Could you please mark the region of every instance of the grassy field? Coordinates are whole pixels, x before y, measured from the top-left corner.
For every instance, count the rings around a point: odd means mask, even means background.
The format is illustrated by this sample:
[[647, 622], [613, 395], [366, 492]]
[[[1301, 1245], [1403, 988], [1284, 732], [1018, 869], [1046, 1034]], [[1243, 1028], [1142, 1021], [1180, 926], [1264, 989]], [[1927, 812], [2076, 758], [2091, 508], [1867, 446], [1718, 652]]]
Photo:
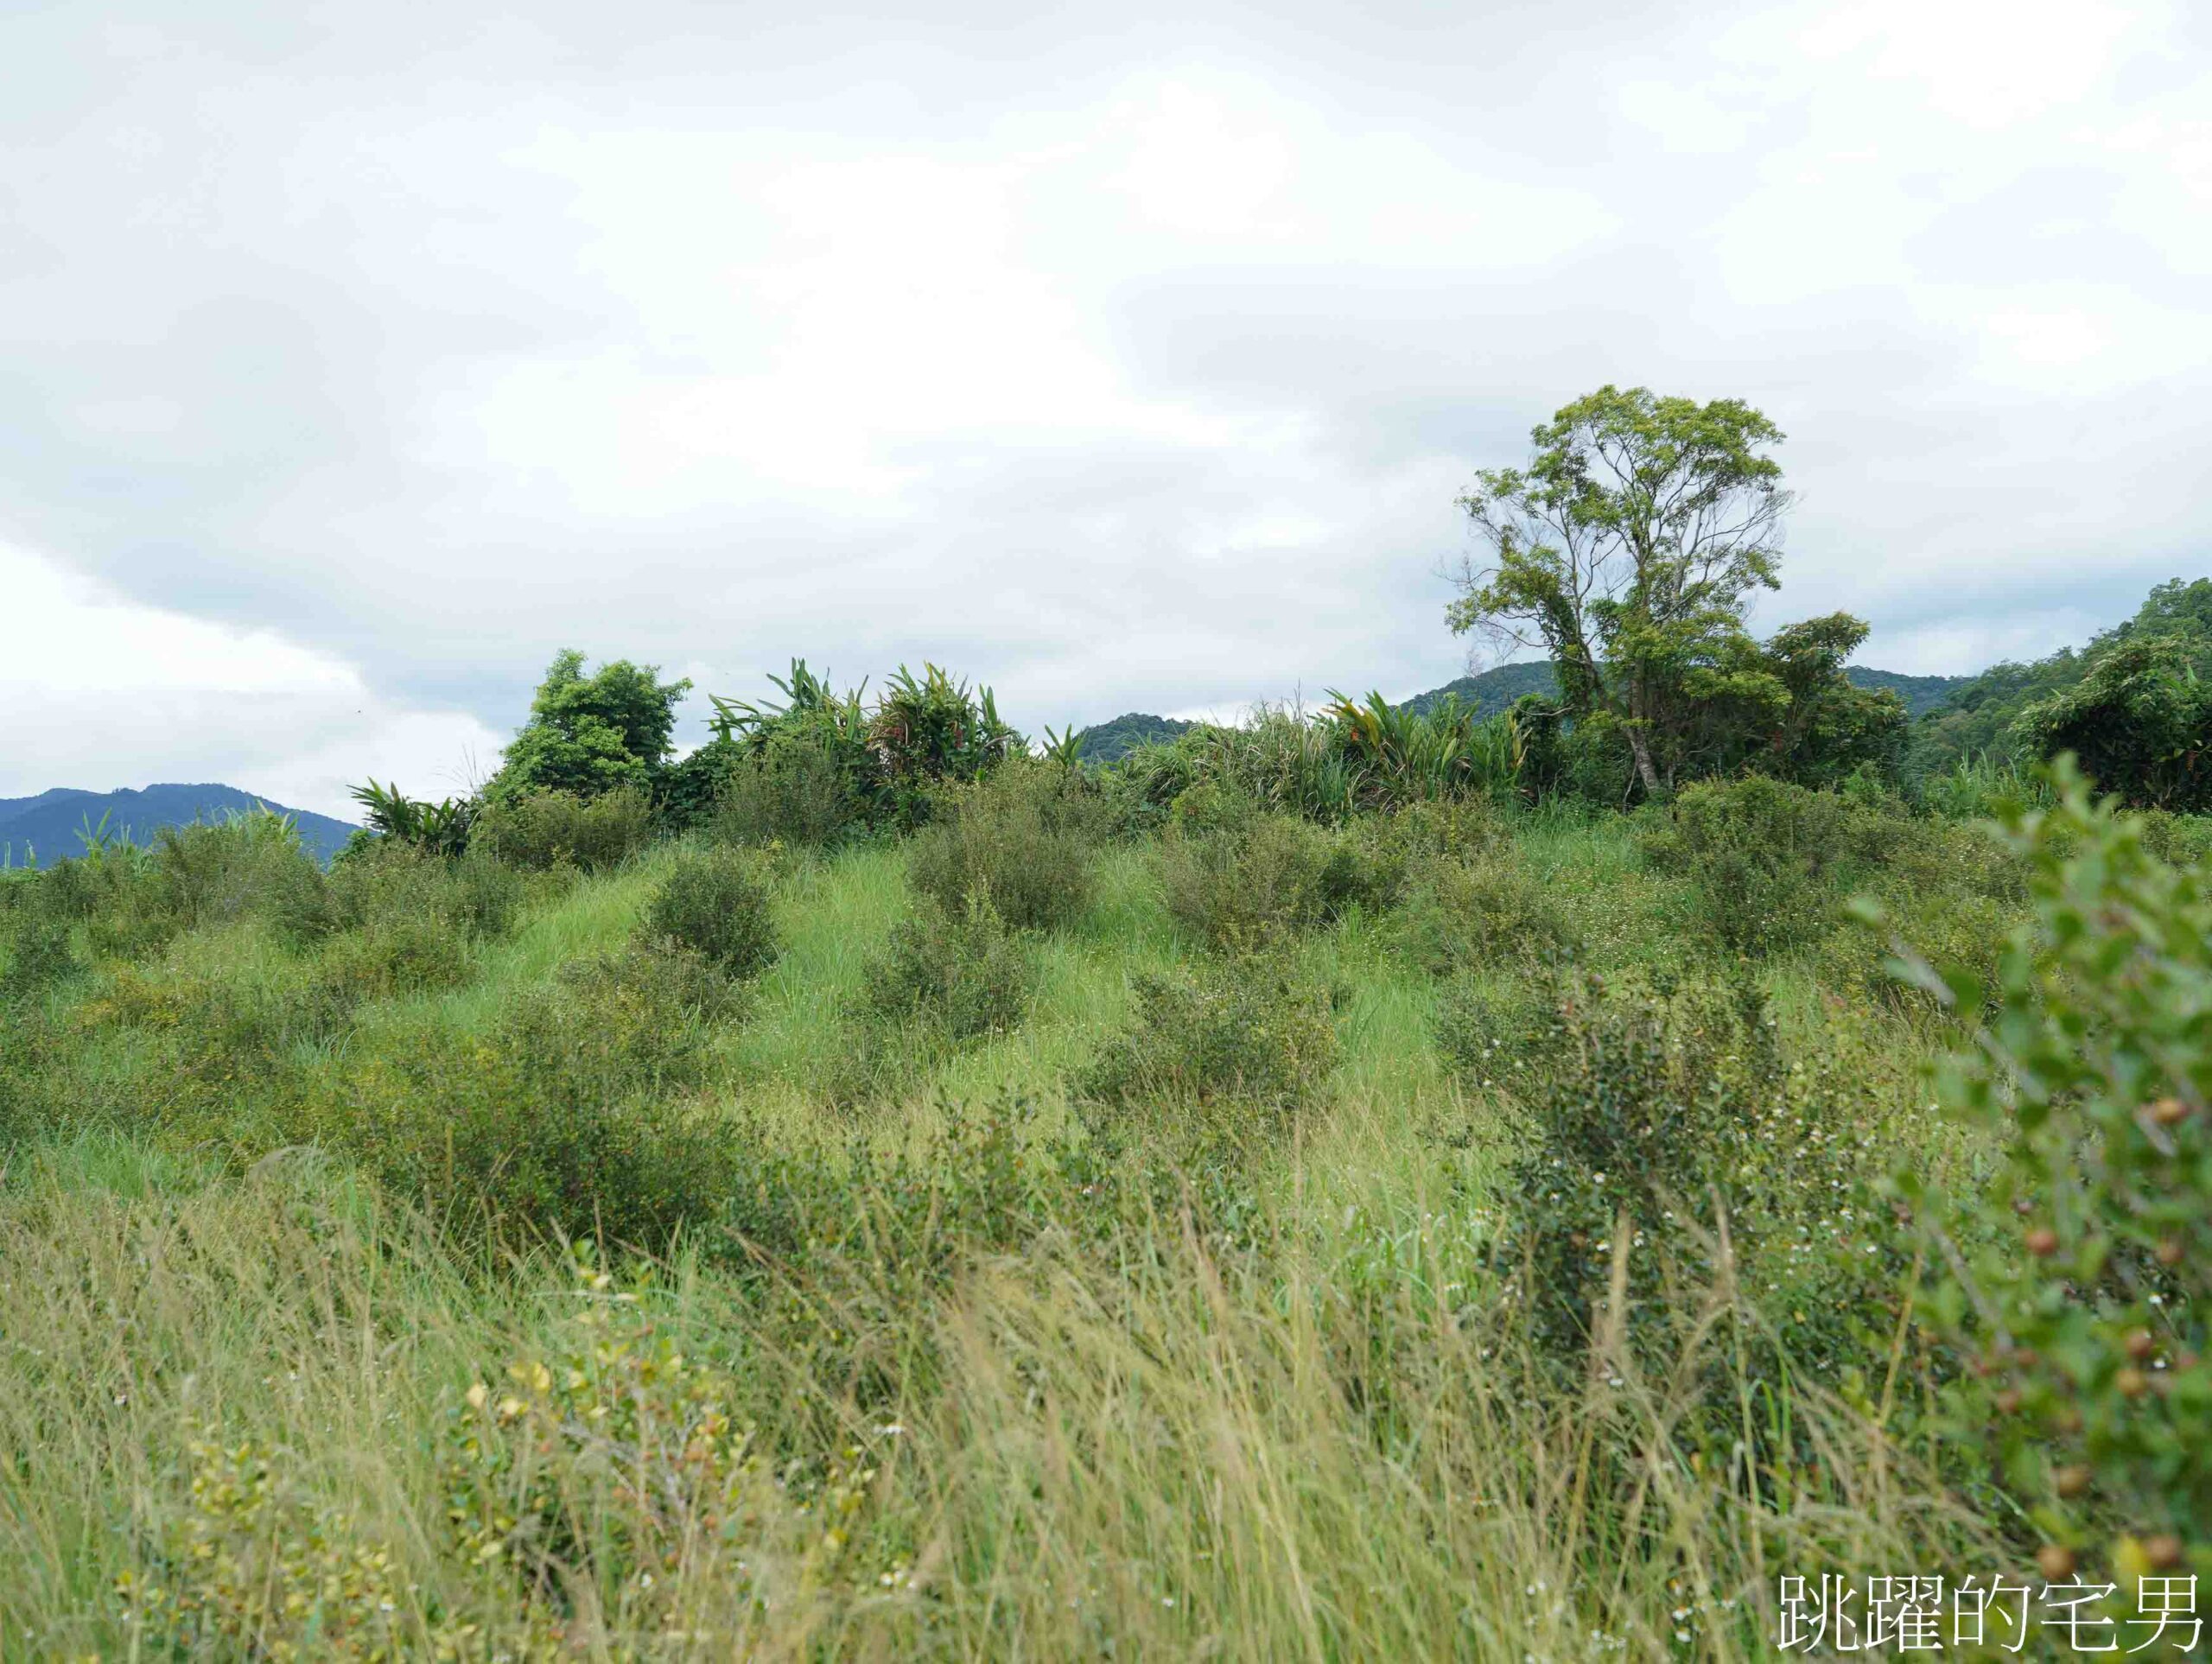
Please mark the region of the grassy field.
[[[1192, 878], [1205, 838], [1098, 831], [991, 859], [1066, 861], [1080, 904], [1044, 929], [959, 922], [919, 899], [914, 840], [732, 853], [695, 834], [583, 871], [368, 857], [326, 880], [233, 829], [207, 829], [188, 884], [157, 854], [62, 905], [17, 897], [0, 1087], [0, 1655], [81, 1657], [1748, 1658], [1774, 1650], [1778, 1576], [2018, 1568], [2041, 1534], [1945, 1436], [1942, 1355], [1905, 1296], [1922, 1248], [1876, 1198], [1897, 1166], [1973, 1183], [1985, 1146], [1931, 1110], [1928, 1067], [1963, 1042], [1960, 1019], [1884, 981], [1878, 935], [1839, 915], [1849, 890], [1882, 892], [1907, 924], [1976, 935], [2027, 918], [2021, 867], [1976, 828], [1894, 817], [1880, 849], [1789, 880], [1807, 927], [1751, 952], [1722, 948], [1732, 880], [1682, 861], [1652, 821], [1492, 810], [1463, 845], [1414, 824], [1230, 831], [1225, 876]], [[773, 957], [738, 975], [707, 969], [661, 897], [694, 869], [761, 912]], [[1605, 1101], [1611, 1178], [1545, 1114]], [[1003, 983], [1013, 1013], [963, 1032], [949, 1000]], [[1668, 1141], [1670, 1115], [1726, 1133], [1695, 1166]], [[1282, 914], [1249, 937], [1209, 924], [1258, 895]], [[1605, 1223], [1547, 1233], [1549, 1205]]]

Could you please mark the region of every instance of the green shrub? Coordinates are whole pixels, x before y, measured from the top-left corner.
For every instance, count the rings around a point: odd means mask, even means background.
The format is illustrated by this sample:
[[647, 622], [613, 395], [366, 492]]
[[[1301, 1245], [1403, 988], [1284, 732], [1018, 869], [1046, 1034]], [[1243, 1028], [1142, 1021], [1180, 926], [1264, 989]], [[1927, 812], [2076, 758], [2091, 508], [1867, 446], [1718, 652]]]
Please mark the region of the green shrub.
[[843, 828], [849, 809], [872, 826], [914, 827], [928, 817], [930, 796], [939, 785], [980, 781], [1025, 751], [1020, 735], [999, 718], [991, 690], [957, 680], [932, 664], [918, 677], [903, 665], [889, 677], [872, 711], [863, 708], [860, 688], [839, 695], [827, 680], [795, 658], [788, 678], [771, 678], [786, 697], [781, 706], [714, 696], [715, 744], [733, 746], [732, 780], [741, 779], [746, 763], [764, 773], [744, 789], [748, 795], [736, 825], [748, 836], [788, 813], [804, 829]]
[[992, 689], [957, 680], [936, 664], [927, 663], [918, 678], [903, 664], [887, 678], [868, 726], [868, 740], [880, 762], [892, 797], [892, 818], [909, 825], [924, 812], [921, 794], [932, 784], [980, 781], [1026, 748], [1020, 734], [1000, 719]]
[[80, 968], [73, 943], [73, 931], [67, 919], [52, 916], [41, 909], [25, 908], [17, 915], [6, 919], [7, 932], [0, 945], [5, 961], [0, 961], [0, 997], [35, 994], [77, 974]]
[[478, 939], [497, 939], [511, 930], [525, 897], [524, 875], [482, 846], [451, 858], [402, 842], [379, 840], [334, 862], [327, 876], [288, 895], [274, 920], [283, 937], [297, 944], [307, 944], [334, 932], [372, 929], [401, 918], [434, 919]]
[[346, 1032], [357, 993], [327, 976], [261, 977], [232, 961], [217, 970], [163, 962], [149, 969], [127, 964], [110, 966], [73, 1015], [79, 1033], [128, 1032], [131, 1044], [119, 1051], [133, 1066], [111, 1091], [105, 1112], [92, 1104], [72, 1104], [71, 1112], [109, 1113], [160, 1138], [247, 1159], [299, 1138], [281, 1112], [298, 1100], [303, 1059]]
[[333, 936], [322, 949], [319, 973], [322, 981], [350, 1002], [435, 991], [457, 986], [467, 981], [473, 966], [466, 941], [454, 924], [439, 912], [398, 912], [377, 918], [360, 927]]
[[1286, 814], [1267, 814], [1222, 830], [1194, 835], [1173, 831], [1160, 839], [1153, 854], [1169, 912], [1184, 929], [1212, 947], [1251, 948], [1333, 919], [1355, 905], [1379, 911], [1394, 899], [1403, 874], [1402, 856], [1354, 832], [1332, 831]]
[[736, 850], [717, 849], [683, 854], [647, 905], [642, 930], [651, 939], [672, 943], [696, 953], [727, 977], [741, 981], [757, 975], [774, 961], [779, 950], [773, 918], [771, 889], [756, 861]]
[[652, 832], [650, 801], [643, 790], [626, 785], [587, 799], [566, 791], [537, 791], [493, 801], [478, 816], [471, 842], [500, 862], [524, 871], [545, 871], [565, 864], [587, 873], [613, 869], [644, 847]]
[[[2062, 1546], [2116, 1537], [2112, 1567], [2127, 1576], [2187, 1561], [2198, 1574], [2212, 1573], [2211, 1368], [2203, 1360], [2212, 1333], [2212, 897], [2203, 869], [2180, 871], [2148, 853], [2140, 822], [2093, 804], [2081, 774], [2062, 761], [2054, 808], [2010, 817], [2007, 835], [2032, 867], [2033, 926], [2016, 931], [2001, 960], [1995, 1017], [1938, 1077], [1942, 1103], [1997, 1146], [1995, 1175], [1948, 1198], [1914, 1170], [1899, 1178], [1945, 1248], [1926, 1315], [1975, 1362], [1952, 1389], [1956, 1434], [1988, 1449], [2010, 1491], [2031, 1502], [2034, 1525]], [[1947, 985], [1923, 968], [1916, 974], [1941, 996], [1967, 1006], [1982, 993], [1961, 981]]]
[[1994, 816], [2048, 802], [2047, 787], [2032, 771], [2009, 759], [2003, 759], [1985, 752], [1958, 758], [1948, 769], [1924, 774], [1909, 784], [1920, 807], [1931, 815], [1951, 820], [1969, 820]]
[[1030, 997], [1034, 972], [1020, 942], [1001, 917], [988, 889], [969, 892], [957, 911], [949, 910], [933, 896], [924, 895], [914, 911], [894, 926], [885, 954], [869, 965], [865, 1003], [874, 1019], [894, 1024], [921, 1022], [957, 1043], [1018, 1026]]
[[29, 905], [52, 918], [83, 922], [95, 958], [140, 959], [185, 931], [257, 917], [282, 918], [319, 887], [321, 875], [289, 818], [264, 810], [215, 822], [161, 829], [147, 848], [95, 835], [84, 855], [59, 863], [39, 876]]
[[1161, 823], [1173, 831], [1186, 835], [1241, 833], [1268, 811], [1259, 799], [1242, 785], [1217, 778], [1200, 778], [1174, 797]]
[[934, 797], [932, 822], [912, 837], [907, 873], [913, 889], [950, 918], [963, 913], [969, 896], [986, 891], [998, 916], [1014, 928], [1046, 930], [1066, 924], [1087, 909], [1094, 890], [1093, 861], [1104, 829], [1102, 807], [1083, 778], [1058, 770], [1014, 765], [988, 783], [945, 789]]
[[1701, 783], [1685, 788], [1663, 810], [1650, 810], [1642, 841], [1646, 856], [1661, 868], [1688, 878], [1694, 899], [1697, 924], [1720, 950], [1758, 956], [1820, 939], [1838, 921], [1843, 867], [1853, 853], [1851, 813], [1838, 796], [1756, 776], [1731, 782]]
[[696, 953], [658, 947], [577, 963], [552, 985], [531, 988], [512, 1001], [484, 1038], [429, 1029], [371, 1056], [359, 1069], [328, 1084], [315, 1121], [324, 1140], [354, 1153], [385, 1186], [422, 1201], [458, 1234], [516, 1239], [554, 1232], [661, 1249], [684, 1223], [712, 1216], [728, 1194], [733, 1158], [721, 1117], [690, 1095], [706, 1065], [708, 1019], [727, 1008], [728, 982]]
[[146, 861], [153, 893], [146, 899], [153, 909], [168, 915], [181, 930], [267, 913], [279, 907], [288, 894], [313, 885], [320, 872], [289, 818], [264, 810], [214, 822], [159, 829]]
[[1434, 856], [1417, 861], [1406, 882], [1407, 895], [1394, 933], [1403, 951], [1433, 975], [1572, 954], [1578, 946], [1573, 922], [1510, 847], [1465, 861]]
[[524, 1075], [550, 1103], [573, 1105], [694, 1084], [701, 1078], [711, 1025], [741, 1008], [741, 994], [699, 953], [674, 943], [633, 944], [620, 953], [587, 957], [563, 967], [554, 985], [524, 989], [512, 1000], [499, 1029], [501, 1045], [517, 1058]]
[[709, 819], [716, 837], [735, 844], [782, 843], [797, 848], [828, 846], [866, 828], [869, 806], [850, 752], [809, 734], [768, 742], [755, 753], [740, 753], [729, 768]]
[[[2026, 865], [2002, 843], [1988, 823], [1853, 810], [1853, 842], [1859, 847], [1859, 897], [1878, 902], [1896, 933], [1935, 967], [1993, 992], [1998, 960], [2009, 933], [2027, 917]], [[1923, 1013], [1936, 1009], [1925, 990], [1892, 975], [1885, 933], [1860, 926], [1839, 932], [1821, 943], [1819, 962], [1824, 984], [1879, 1005]]]
[[2103, 789], [2115, 793], [2133, 806], [2199, 813], [2212, 812], [2212, 636], [2177, 634], [2139, 635], [2116, 643], [2097, 656], [2080, 682], [2026, 706], [2014, 721], [2013, 731], [2022, 746], [2044, 757], [2070, 753]]
[[1136, 981], [1134, 1017], [1075, 1080], [1078, 1097], [1126, 1111], [1198, 1104], [1230, 1104], [1281, 1115], [1313, 1101], [1339, 1055], [1329, 994], [1278, 961], [1261, 955], [1243, 955], [1230, 961], [1204, 962]]
[[1440, 1045], [1471, 1084], [1497, 1092], [1516, 1112], [1522, 1142], [1498, 1190], [1510, 1209], [1505, 1248], [1532, 1337], [1554, 1362], [1580, 1358], [1601, 1324], [1618, 1254], [1627, 1279], [1622, 1325], [1640, 1362], [1663, 1369], [1719, 1288], [1755, 1289], [1747, 1346], [1831, 1381], [1877, 1365], [1890, 1339], [1885, 1320], [1906, 1256], [1876, 1204], [1877, 1157], [1906, 1086], [1871, 1042], [1840, 1045], [1817, 1066], [1789, 1059], [1754, 983], [1662, 985], [1554, 974], [1501, 995], [1462, 984], [1440, 1009]]
[[2145, 850], [2157, 858], [2177, 867], [2202, 866], [2212, 860], [2212, 814], [2179, 814], [2153, 810], [2142, 815], [2140, 835]]
[[480, 803], [470, 797], [424, 800], [410, 799], [393, 784], [379, 784], [372, 778], [350, 791], [363, 814], [363, 823], [350, 835], [341, 855], [378, 840], [408, 845], [423, 852], [456, 857], [466, 849]]

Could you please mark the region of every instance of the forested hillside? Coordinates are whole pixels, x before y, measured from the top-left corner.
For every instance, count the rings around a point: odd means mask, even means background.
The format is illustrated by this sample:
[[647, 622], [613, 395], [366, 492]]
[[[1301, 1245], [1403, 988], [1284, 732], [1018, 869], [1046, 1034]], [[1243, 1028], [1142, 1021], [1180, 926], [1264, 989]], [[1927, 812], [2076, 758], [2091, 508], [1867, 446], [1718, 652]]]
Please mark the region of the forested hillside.
[[2154, 588], [2133, 617], [2095, 636], [2082, 649], [2064, 649], [2036, 662], [2000, 664], [1955, 688], [1943, 706], [1924, 717], [1915, 733], [1910, 766], [1915, 773], [1935, 772], [1974, 757], [2006, 763], [2042, 754], [2050, 727], [2023, 721], [2040, 713], [2057, 725], [2070, 720], [2064, 713], [2101, 702], [2114, 708], [2164, 707], [2172, 746], [2182, 746], [2193, 729], [2201, 746], [2212, 723], [2212, 577], [2188, 581], [2177, 579]]
[[1166, 742], [1188, 731], [1193, 725], [1188, 721], [1133, 712], [1080, 731], [1081, 757], [1084, 762], [1101, 765], [1119, 761], [1139, 746]]

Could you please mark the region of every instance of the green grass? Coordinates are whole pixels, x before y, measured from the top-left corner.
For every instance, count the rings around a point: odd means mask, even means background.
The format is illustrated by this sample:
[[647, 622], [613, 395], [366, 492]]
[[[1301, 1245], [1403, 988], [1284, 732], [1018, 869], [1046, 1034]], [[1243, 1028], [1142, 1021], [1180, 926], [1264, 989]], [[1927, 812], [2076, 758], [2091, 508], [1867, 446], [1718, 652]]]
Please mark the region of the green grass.
[[[1752, 1380], [1733, 1262], [1681, 1291], [1685, 1340], [1657, 1362], [1607, 1331], [1563, 1374], [1520, 1327], [1503, 1230], [1515, 1106], [1454, 1075], [1434, 1038], [1445, 985], [1401, 951], [1394, 918], [1353, 912], [1294, 943], [1299, 974], [1334, 994], [1337, 1066], [1272, 1143], [1187, 1159], [1144, 1143], [1101, 1157], [1068, 1083], [1133, 1017], [1137, 981], [1206, 951], [1177, 934], [1143, 845], [1106, 846], [1089, 910], [1062, 930], [1023, 939], [1037, 975], [1026, 1019], [969, 1046], [902, 1041], [880, 1093], [838, 1108], [828, 1089], [871, 1036], [861, 992], [909, 899], [902, 848], [870, 842], [830, 854], [777, 857], [778, 959], [738, 994], [686, 1096], [746, 1159], [678, 1247], [605, 1288], [542, 1241], [456, 1246], [414, 1205], [282, 1133], [293, 1098], [344, 1105], [350, 1082], [427, 1034], [481, 1038], [566, 964], [622, 950], [683, 846], [661, 845], [612, 873], [538, 880], [510, 934], [470, 943], [461, 986], [363, 1004], [328, 1042], [211, 1064], [183, 1134], [151, 1110], [175, 1095], [177, 1034], [111, 1014], [122, 981], [296, 991], [319, 962], [255, 920], [198, 932], [16, 1009], [42, 1049], [1, 1071], [0, 1125], [12, 1127], [0, 1200], [0, 1656], [360, 1656], [381, 1642], [410, 1656], [1048, 1658], [1764, 1657], [1771, 1650], [1774, 1572], [2012, 1568], [2002, 1520], [1964, 1503], [1923, 1422], [1823, 1380]], [[1606, 975], [1708, 975], [1681, 880], [1649, 871], [1621, 820], [1549, 816], [1516, 825], [1512, 845]], [[1804, 1056], [1879, 1059], [1900, 1078], [1956, 1038], [1929, 1019], [1841, 1000], [1809, 945], [1758, 968], [1781, 1032]], [[590, 1430], [696, 1413], [692, 1381], [751, 1439], [728, 1468]], [[454, 1537], [452, 1498], [470, 1485], [533, 1527], [486, 1559]], [[1863, 1133], [1919, 1139], [1929, 1163], [1970, 1157], [1903, 1114]], [[1510, 955], [1465, 975], [1507, 994], [1533, 974]], [[1885, 1315], [1866, 1355], [1871, 1380], [1899, 1367]], [[266, 1463], [267, 1496], [225, 1489], [238, 1463]], [[474, 1436], [513, 1466], [471, 1468], [456, 1441]], [[531, 1387], [538, 1362], [582, 1384]]]

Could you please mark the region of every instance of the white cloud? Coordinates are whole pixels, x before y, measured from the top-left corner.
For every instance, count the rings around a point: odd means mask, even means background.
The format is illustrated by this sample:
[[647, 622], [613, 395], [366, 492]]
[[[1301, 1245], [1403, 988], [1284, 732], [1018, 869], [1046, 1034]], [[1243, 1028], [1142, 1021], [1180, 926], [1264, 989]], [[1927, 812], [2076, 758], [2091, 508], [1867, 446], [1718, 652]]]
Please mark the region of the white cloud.
[[[1602, 380], [1751, 398], [1783, 422], [1800, 510], [1781, 616], [1849, 606], [1873, 619], [1872, 663], [1967, 670], [1992, 651], [2039, 651], [2126, 611], [2149, 581], [2212, 569], [2202, 410], [2211, 392], [2212, 60], [2202, 8], [1924, 0], [1589, 6], [1459, 16], [1418, 6], [1126, 11], [1109, 27], [986, 6], [855, 22], [648, 0], [614, 11], [554, 0], [523, 22], [463, 3], [400, 25], [358, 3], [317, 24], [213, 0], [188, 14], [127, 0], [97, 15], [57, 8], [0, 22], [0, 55], [35, 71], [1, 117], [0, 182], [16, 206], [1, 234], [1, 532], [110, 588], [19, 590], [30, 637], [8, 686], [69, 717], [72, 751], [14, 750], [18, 781], [250, 767], [317, 808], [371, 771], [441, 790], [467, 749], [488, 758], [556, 646], [634, 656], [743, 693], [797, 652], [854, 677], [926, 654], [993, 681], [1020, 721], [1239, 705], [1301, 686], [1432, 686], [1459, 669], [1434, 571], [1464, 545], [1452, 497], [1477, 465], [1518, 457], [1529, 423]], [[137, 723], [66, 643], [106, 632], [164, 708]]]
[[28, 551], [0, 545], [0, 591], [11, 603], [0, 616], [0, 707], [10, 713], [10, 739], [0, 765], [0, 797], [27, 796], [60, 784], [99, 790], [168, 780], [232, 784], [292, 806], [352, 819], [348, 788], [370, 776], [460, 781], [474, 759], [495, 765], [500, 740], [467, 714], [406, 709], [373, 693], [353, 668], [264, 630], [242, 630], [130, 602]]

